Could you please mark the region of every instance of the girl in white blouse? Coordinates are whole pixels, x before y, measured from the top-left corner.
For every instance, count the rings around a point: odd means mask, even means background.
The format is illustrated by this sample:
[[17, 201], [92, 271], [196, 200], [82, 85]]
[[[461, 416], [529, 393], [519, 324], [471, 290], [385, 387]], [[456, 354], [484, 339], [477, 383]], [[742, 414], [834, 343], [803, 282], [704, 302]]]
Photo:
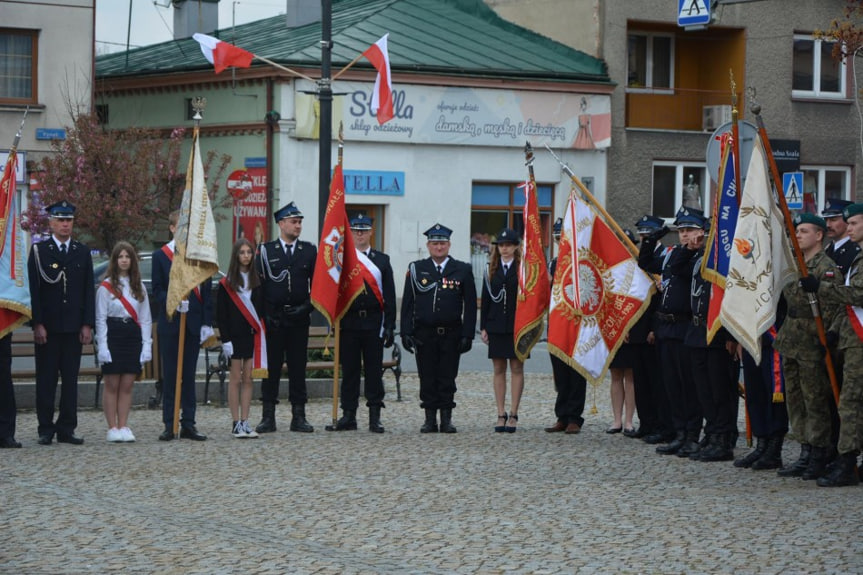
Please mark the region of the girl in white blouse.
[[128, 418], [131, 406], [133, 384], [144, 363], [152, 359], [152, 319], [146, 290], [141, 280], [137, 253], [131, 244], [121, 241], [114, 246], [106, 274], [96, 293], [96, 340], [98, 348], [98, 359], [102, 369], [104, 385], [103, 409], [108, 425], [107, 442], [134, 442], [135, 438], [128, 426]]

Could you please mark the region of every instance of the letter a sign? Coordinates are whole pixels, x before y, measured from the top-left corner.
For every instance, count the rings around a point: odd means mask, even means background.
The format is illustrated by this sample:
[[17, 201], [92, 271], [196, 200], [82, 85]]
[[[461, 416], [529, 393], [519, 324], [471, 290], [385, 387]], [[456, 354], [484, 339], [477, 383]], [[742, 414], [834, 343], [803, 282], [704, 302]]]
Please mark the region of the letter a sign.
[[678, 25], [682, 27], [708, 25], [711, 19], [710, 0], [678, 0]]

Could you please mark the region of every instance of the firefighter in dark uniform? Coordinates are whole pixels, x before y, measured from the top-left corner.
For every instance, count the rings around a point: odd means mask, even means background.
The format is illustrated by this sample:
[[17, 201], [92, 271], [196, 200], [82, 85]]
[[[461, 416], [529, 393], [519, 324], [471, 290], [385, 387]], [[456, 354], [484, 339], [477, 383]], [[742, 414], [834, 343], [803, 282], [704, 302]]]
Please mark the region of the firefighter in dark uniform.
[[268, 376], [262, 383], [262, 420], [256, 428], [257, 433], [276, 432], [275, 407], [278, 402], [282, 365], [286, 362], [289, 381], [289, 400], [292, 406], [291, 431], [313, 432], [315, 428], [306, 421], [305, 408], [307, 393], [305, 374], [307, 360], [308, 338], [311, 311], [310, 290], [317, 254], [316, 246], [298, 239], [302, 230], [303, 213], [291, 202], [275, 212], [274, 217], [280, 231], [279, 238], [260, 245], [255, 260], [256, 270], [260, 277], [264, 295], [267, 342]]
[[[553, 372], [553, 379], [556, 392], [555, 410], [556, 422], [543, 430], [550, 433], [562, 432], [566, 434], [576, 434], [580, 432], [584, 422], [583, 413], [586, 396], [586, 379], [579, 373], [565, 362], [553, 354], [549, 353]], [[553, 225], [553, 237], [555, 242], [559, 242], [563, 224], [562, 218], [558, 218]], [[549, 272], [552, 283], [557, 267], [558, 258], [555, 256], [549, 264]]]
[[842, 216], [844, 208], [852, 204], [850, 201], [828, 197], [821, 215], [827, 226], [827, 236], [831, 241], [825, 248], [825, 252], [837, 265], [841, 271], [844, 279], [851, 264], [861, 249], [858, 244], [850, 240], [847, 229], [847, 223]]
[[[31, 298], [36, 367], [36, 398], [39, 444], [50, 445], [56, 433], [58, 443], [82, 444], [84, 440], [74, 435], [77, 424], [78, 389], [77, 382], [83, 345], [92, 343], [92, 329], [95, 324], [95, 293], [92, 258], [89, 247], [71, 238], [75, 207], [66, 200], [47, 206], [52, 237], [36, 244], [31, 249], [28, 262], [28, 275]], [[54, 408], [58, 374], [62, 380], [58, 418], [54, 422]]]
[[675, 454], [682, 448], [691, 451], [695, 449], [700, 435], [702, 417], [692, 376], [691, 356], [683, 344], [691, 318], [691, 306], [690, 297], [691, 277], [687, 265], [697, 252], [688, 246], [690, 234], [703, 234], [706, 220], [700, 211], [692, 208], [682, 207], [678, 212], [675, 222], [682, 242], [672, 248], [661, 261], [654, 257], [655, 244], [669, 231], [664, 227], [648, 236], [643, 241], [639, 256], [639, 266], [647, 272], [662, 274], [662, 293], [656, 317], [656, 335], [661, 359], [663, 380], [670, 405], [671, 420], [675, 436], [670, 443], [657, 447], [657, 454]]
[[[633, 374], [636, 404], [640, 426], [633, 436], [641, 439], [650, 444], [656, 444], [670, 441], [674, 436], [670, 416], [670, 407], [661, 375], [661, 368], [655, 335], [656, 323], [655, 313], [658, 309], [662, 293], [657, 293], [651, 300], [647, 310], [631, 330], [629, 336], [629, 343], [634, 351]], [[639, 238], [642, 239], [664, 228], [664, 219], [651, 215], [643, 215], [635, 225]], [[648, 249], [652, 251], [652, 265], [662, 267], [666, 251], [671, 250], [658, 241], [652, 243]]]
[[[401, 336], [404, 349], [415, 354], [420, 381], [420, 394], [421, 406], [425, 411], [425, 422], [421, 429], [422, 433], [438, 432], [457, 433], [452, 423], [452, 411], [455, 406], [456, 379], [461, 354], [470, 351], [476, 327], [477, 303], [476, 285], [470, 264], [449, 257], [451, 230], [439, 223], [425, 231], [430, 257], [410, 263], [404, 287], [401, 311]], [[437, 410], [440, 410], [440, 429], [437, 423]]]
[[360, 215], [350, 220], [354, 244], [363, 266], [368, 272], [363, 290], [352, 303], [340, 322], [341, 356], [343, 379], [341, 403], [343, 414], [334, 427], [329, 425], [328, 430], [357, 430], [356, 412], [358, 408], [361, 372], [364, 372], [364, 392], [369, 413], [369, 431], [382, 434], [385, 430], [380, 420], [385, 392], [382, 377], [382, 358], [384, 348], [392, 348], [396, 314], [394, 278], [389, 256], [370, 247], [373, 225], [371, 217]]

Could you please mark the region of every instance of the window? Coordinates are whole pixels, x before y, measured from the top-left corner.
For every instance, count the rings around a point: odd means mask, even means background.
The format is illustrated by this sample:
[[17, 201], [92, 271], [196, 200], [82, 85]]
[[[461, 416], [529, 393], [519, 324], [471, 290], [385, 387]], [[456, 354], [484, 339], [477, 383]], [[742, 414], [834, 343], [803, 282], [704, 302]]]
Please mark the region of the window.
[[710, 215], [709, 202], [710, 183], [705, 163], [688, 163], [657, 161], [653, 164], [652, 200], [652, 214], [673, 221], [679, 208], [685, 202], [687, 206], [702, 209], [706, 215]]
[[807, 35], [795, 35], [793, 45], [793, 64], [792, 97], [834, 98], [846, 98], [846, 66], [844, 62], [835, 62], [832, 57], [832, 50], [836, 43], [819, 39], [815, 39]]
[[95, 111], [97, 119], [99, 124], [106, 125], [109, 123], [109, 104], [97, 104], [95, 107]]
[[8, 29], [0, 28], [0, 102], [8, 104], [38, 104], [37, 83], [37, 63], [38, 59], [37, 48], [38, 31], [29, 30]]
[[673, 71], [674, 55], [674, 37], [666, 35], [660, 35], [636, 33], [628, 35], [628, 54], [627, 87], [631, 89], [671, 89], [674, 85]]
[[802, 166], [801, 170], [804, 175], [804, 203], [803, 212], [818, 213], [823, 209], [826, 198], [852, 199], [851, 189], [851, 168], [836, 166]]

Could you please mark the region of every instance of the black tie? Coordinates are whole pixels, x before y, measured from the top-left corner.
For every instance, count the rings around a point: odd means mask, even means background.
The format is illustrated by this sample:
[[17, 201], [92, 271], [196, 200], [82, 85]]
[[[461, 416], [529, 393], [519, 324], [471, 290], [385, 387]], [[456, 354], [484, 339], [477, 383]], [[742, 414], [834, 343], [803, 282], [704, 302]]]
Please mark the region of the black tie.
[[60, 246], [60, 252], [62, 256], [65, 256], [67, 252], [65, 243], [61, 243]]
[[505, 276], [506, 275], [508, 271], [509, 266], [508, 264], [504, 264], [503, 268], [503, 272]]
[[442, 267], [441, 265], [437, 265], [436, 267], [439, 275], [442, 275]]
[[292, 256], [293, 249], [293, 245], [289, 244], [286, 244], [285, 248], [286, 254], [289, 258]]

